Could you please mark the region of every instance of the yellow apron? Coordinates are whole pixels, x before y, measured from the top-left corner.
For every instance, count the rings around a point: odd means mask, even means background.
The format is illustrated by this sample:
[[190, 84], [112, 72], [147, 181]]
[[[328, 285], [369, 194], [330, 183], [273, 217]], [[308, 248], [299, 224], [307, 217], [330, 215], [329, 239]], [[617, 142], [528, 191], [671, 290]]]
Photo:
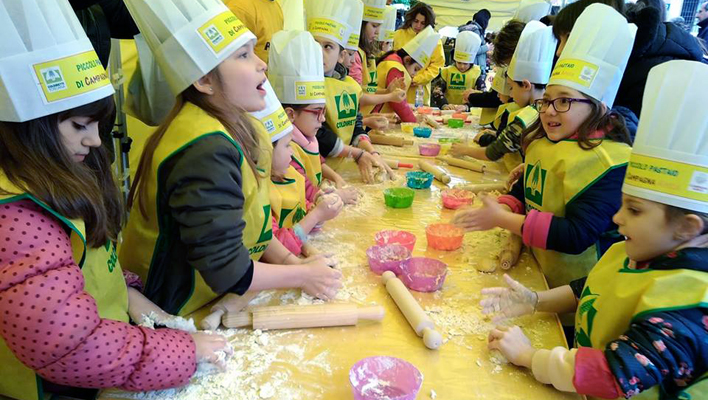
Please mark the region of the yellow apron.
[[[120, 265], [117, 260], [114, 244], [110, 242], [99, 248], [87, 248], [85, 240], [85, 229], [83, 221], [77, 220], [70, 220], [57, 213], [48, 206], [31, 195], [24, 193], [9, 182], [4, 175], [0, 175], [0, 187], [8, 191], [20, 194], [0, 196], [0, 204], [6, 204], [25, 199], [30, 199], [52, 214], [67, 227], [71, 230], [71, 240], [74, 260], [81, 269], [85, 284], [84, 290], [95, 299], [100, 317], [128, 323], [128, 301], [127, 288]], [[17, 359], [1, 338], [0, 341], [0, 395], [23, 400], [38, 400], [43, 399], [44, 395], [41, 378]]]
[[[604, 139], [601, 144], [590, 150], [581, 149], [576, 140], [566, 140], [554, 143], [544, 138], [536, 140], [529, 145], [525, 158], [525, 170], [524, 175], [526, 212], [533, 209], [543, 212], [549, 212], [558, 217], [564, 217], [566, 206], [593, 184], [613, 169], [625, 166], [628, 162], [631, 149], [629, 145]], [[586, 276], [598, 259], [598, 252], [595, 246], [591, 246], [581, 254], [574, 255], [536, 248], [532, 248], [533, 253], [542, 268], [550, 287], [553, 288], [567, 284], [573, 280]], [[609, 195], [621, 195], [617, 193]]]
[[296, 142], [292, 141], [291, 146], [293, 150], [293, 159], [304, 168], [307, 177], [313, 185], [320, 187], [322, 179], [322, 166], [319, 152], [315, 153], [312, 153], [306, 150]]
[[[507, 125], [514, 121], [520, 122], [526, 128], [533, 124], [539, 116], [538, 112], [533, 107], [529, 106], [519, 109], [517, 104], [513, 103], [510, 103], [516, 105], [516, 111], [510, 112], [507, 121]], [[512, 153], [507, 153], [503, 156], [502, 161], [504, 164], [506, 169], [510, 172], [519, 165], [523, 163], [523, 159], [520, 152], [514, 152]]]
[[491, 124], [494, 120], [496, 115], [497, 109], [495, 108], [481, 108], [481, 112], [479, 122], [480, 125], [484, 125]]
[[[211, 135], [221, 135], [230, 141], [241, 154], [242, 191], [245, 199], [243, 217], [246, 224], [242, 237], [243, 242], [253, 260], [258, 260], [272, 238], [268, 184], [264, 178], [258, 185], [254, 172], [245, 161], [240, 145], [233, 140], [221, 123], [193, 104], [186, 103], [169, 128], [154, 153], [153, 162], [145, 179], [148, 179], [146, 204], [148, 219], [144, 218], [141, 212], [136, 208], [131, 212], [126, 228], [123, 232], [124, 239], [119, 255], [122, 265], [131, 265], [131, 270], [139, 275], [148, 286], [153, 255], [157, 251], [161, 241], [159, 222], [169, 210], [158, 210], [158, 176], [162, 164], [190, 144]], [[211, 290], [197, 271], [193, 269], [192, 283], [194, 288], [190, 296], [181, 307], [178, 314], [182, 316], [189, 314], [210, 302], [219, 296]], [[272, 147], [269, 136], [261, 123], [253, 117], [252, 122], [258, 134], [261, 153], [258, 162], [259, 175], [270, 176], [270, 165], [272, 157]]]
[[[412, 28], [399, 29], [394, 32], [394, 44], [393, 49], [398, 50], [404, 46], [417, 35]], [[441, 61], [438, 67], [443, 67], [445, 62], [442, 41], [439, 41], [430, 58], [429, 64], [435, 62], [437, 60]], [[411, 104], [415, 104], [416, 91], [417, 87], [407, 86], [407, 101]], [[424, 105], [430, 105], [431, 83], [430, 82], [423, 86], [424, 90]], [[430, 65], [424, 65], [422, 72]], [[434, 77], [435, 76], [431, 76], [430, 78], [431, 82]]]
[[501, 125], [503, 116], [508, 113], [507, 124], [511, 122], [521, 109], [515, 102], [511, 101], [511, 102], [500, 105], [496, 110], [496, 114], [492, 123], [492, 129], [498, 129]]
[[[377, 83], [378, 81], [377, 76], [376, 61], [372, 58], [367, 60], [366, 54], [363, 50], [359, 48], [358, 53], [362, 61], [362, 89], [365, 94], [376, 94], [378, 88]], [[363, 116], [369, 115], [374, 107], [374, 105], [361, 106], [361, 112]]]
[[[361, 86], [352, 78], [348, 76], [344, 80], [328, 77], [325, 78], [326, 94], [326, 122], [330, 129], [335, 132], [342, 141], [344, 145], [351, 145], [356, 123], [360, 100], [362, 93]], [[333, 169], [337, 169], [345, 159], [344, 157], [329, 158], [328, 163]]]
[[270, 196], [271, 210], [280, 228], [293, 228], [298, 222], [304, 218], [307, 212], [306, 194], [305, 179], [294, 167], [290, 166], [287, 171], [282, 182], [274, 181], [270, 181]]
[[454, 63], [440, 70], [440, 74], [447, 86], [445, 96], [449, 104], [456, 105], [467, 104], [466, 99], [463, 99], [463, 94], [466, 90], [474, 88], [477, 80], [481, 74], [481, 70], [479, 66], [475, 65], [465, 72], [460, 72]]
[[[576, 346], [590, 347], [604, 351], [608, 343], [615, 340], [627, 330], [635, 318], [654, 312], [701, 307], [708, 307], [708, 273], [685, 269], [667, 270], [638, 270], [628, 268], [629, 261], [625, 251], [625, 241], [612, 246], [590, 272], [581, 296], [576, 314]], [[676, 398], [681, 399], [708, 399], [708, 380], [705, 374], [680, 393]], [[633, 397], [633, 399], [660, 399], [658, 386]]]
[[[405, 86], [404, 90], [408, 90], [411, 84], [412, 79], [403, 64], [395, 60], [384, 60], [377, 67], [377, 74], [378, 80], [377, 85], [379, 89], [387, 89], [387, 82], [386, 84], [388, 73], [392, 70], [397, 70], [403, 73]], [[391, 113], [395, 111], [390, 107], [389, 103], [385, 103], [379, 112], [384, 113]]]

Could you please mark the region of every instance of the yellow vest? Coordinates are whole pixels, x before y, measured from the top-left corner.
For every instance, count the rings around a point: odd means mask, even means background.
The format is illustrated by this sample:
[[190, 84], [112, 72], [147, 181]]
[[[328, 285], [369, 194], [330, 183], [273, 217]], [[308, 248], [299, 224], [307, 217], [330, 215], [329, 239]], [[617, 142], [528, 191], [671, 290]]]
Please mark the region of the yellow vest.
[[[412, 28], [399, 29], [394, 32], [394, 44], [393, 49], [398, 50], [404, 46], [417, 35]], [[439, 41], [430, 58], [429, 64], [439, 63], [438, 68], [443, 67], [445, 62], [442, 41]], [[412, 104], [414, 104], [417, 87], [407, 86], [407, 101]], [[424, 90], [424, 105], [430, 105], [431, 84], [429, 83], [423, 86]], [[430, 65], [424, 65], [420, 73], [427, 73], [423, 71]], [[431, 81], [436, 76], [430, 76]], [[437, 74], [438, 70], [437, 68], [434, 73]]]
[[[4, 175], [0, 173], [0, 187], [18, 195], [0, 195], [0, 204], [6, 204], [25, 199], [30, 199], [53, 215], [71, 231], [71, 241], [74, 260], [80, 268], [85, 282], [84, 290], [95, 299], [100, 317], [123, 322], [129, 322], [127, 288], [120, 265], [117, 259], [114, 243], [110, 242], [99, 248], [87, 248], [85, 237], [85, 227], [82, 220], [70, 220], [62, 216], [41, 201], [29, 194], [25, 193], [10, 183]], [[4, 341], [0, 338], [0, 395], [23, 400], [38, 400], [44, 397], [41, 378], [18, 360], [6, 345]]]
[[[531, 125], [537, 120], [539, 115], [535, 108], [528, 106], [521, 108], [513, 102], [512, 102], [516, 109], [515, 111], [510, 112], [507, 121], [507, 125], [514, 121], [518, 121], [522, 123], [525, 128], [529, 127]], [[514, 152], [512, 153], [507, 153], [503, 156], [502, 161], [509, 172], [524, 162], [520, 152]], [[514, 107], [510, 107], [509, 109], [513, 109]]]
[[[377, 74], [378, 80], [377, 85], [379, 89], [387, 89], [387, 85], [386, 82], [389, 71], [394, 70], [394, 69], [402, 72], [404, 77], [404, 83], [405, 87], [404, 90], [408, 90], [412, 81], [411, 77], [403, 64], [395, 60], [388, 60], [380, 62], [377, 68]], [[395, 111], [390, 107], [389, 103], [385, 103], [379, 112], [384, 113], [391, 113]]]
[[270, 194], [271, 210], [280, 228], [293, 228], [299, 221], [303, 219], [307, 212], [306, 193], [305, 179], [294, 167], [289, 166], [282, 182], [270, 180]]
[[[377, 75], [377, 68], [375, 59], [367, 59], [366, 54], [363, 50], [359, 48], [358, 51], [360, 57], [362, 61], [362, 84], [361, 86], [364, 93], [372, 94], [376, 94], [378, 88], [377, 84], [378, 80]], [[361, 112], [363, 116], [369, 115], [375, 106], [373, 105], [361, 106]]]
[[304, 168], [307, 177], [313, 185], [320, 187], [322, 179], [322, 166], [319, 152], [315, 153], [312, 153], [306, 150], [296, 142], [292, 141], [291, 146], [293, 150], [293, 159]]
[[462, 104], [466, 104], [466, 99], [463, 99], [463, 94], [466, 90], [474, 88], [477, 80], [481, 74], [481, 70], [479, 66], [475, 65], [465, 72], [460, 72], [454, 63], [440, 70], [440, 74], [442, 78], [446, 83], [447, 87], [445, 96], [449, 104], [459, 105]]
[[[243, 218], [246, 224], [242, 236], [243, 243], [249, 250], [252, 260], [258, 260], [272, 238], [268, 184], [264, 178], [258, 186], [255, 175], [245, 160], [240, 145], [233, 140], [221, 123], [193, 104], [186, 103], [169, 128], [154, 153], [153, 162], [145, 179], [149, 180], [146, 186], [148, 192], [146, 205], [148, 218], [144, 218], [137, 206], [131, 213], [126, 228], [123, 233], [124, 238], [119, 256], [122, 263], [131, 266], [131, 270], [140, 275], [145, 283], [149, 284], [151, 267], [153, 255], [160, 243], [160, 219], [170, 210], [158, 210], [158, 174], [163, 163], [192, 143], [211, 135], [221, 135], [229, 140], [241, 154], [242, 191], [245, 199]], [[179, 315], [187, 315], [200, 308], [218, 297], [209, 287], [197, 271], [193, 270], [192, 282], [194, 287], [192, 293], [179, 310]], [[272, 150], [269, 136], [260, 122], [253, 117], [252, 122], [258, 134], [261, 154], [257, 163], [262, 176], [269, 176]]]
[[498, 129], [501, 125], [503, 116], [508, 114], [507, 124], [512, 121], [521, 109], [515, 102], [512, 101], [501, 105], [497, 108], [493, 123], [491, 128]]
[[[581, 149], [576, 140], [566, 140], [554, 143], [544, 138], [536, 140], [529, 145], [526, 153], [524, 178], [525, 188], [525, 200], [527, 212], [533, 209], [543, 212], [549, 212], [558, 217], [564, 217], [566, 206], [589, 187], [615, 168], [625, 166], [628, 162], [631, 149], [629, 145], [604, 139], [601, 144], [590, 150]], [[532, 248], [533, 253], [542, 268], [551, 288], [567, 284], [573, 280], [586, 276], [598, 259], [598, 253], [595, 246], [591, 246], [581, 254], [574, 255], [536, 248]], [[607, 194], [620, 196], [620, 192]]]
[[[590, 272], [581, 296], [576, 314], [576, 345], [593, 348], [604, 351], [608, 343], [615, 340], [627, 330], [635, 318], [654, 312], [701, 307], [708, 307], [708, 273], [686, 269], [664, 270], [638, 270], [628, 268], [629, 261], [625, 251], [625, 242], [620, 242], [610, 248]], [[705, 375], [681, 392], [676, 399], [708, 399], [708, 380]], [[634, 399], [659, 399], [659, 388], [655, 387], [632, 398]]]
[[[348, 76], [342, 80], [329, 77], [325, 77], [326, 95], [326, 122], [330, 129], [335, 132], [342, 141], [344, 145], [351, 145], [356, 123], [362, 91], [361, 86], [352, 78]], [[334, 169], [338, 168], [345, 159], [342, 157], [328, 160], [328, 164]]]

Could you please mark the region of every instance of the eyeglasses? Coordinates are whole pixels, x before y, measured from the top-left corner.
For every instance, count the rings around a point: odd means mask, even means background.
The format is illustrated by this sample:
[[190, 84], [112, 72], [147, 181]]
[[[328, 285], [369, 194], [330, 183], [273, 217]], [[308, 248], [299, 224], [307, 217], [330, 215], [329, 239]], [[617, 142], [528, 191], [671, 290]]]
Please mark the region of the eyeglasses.
[[544, 99], [539, 99], [534, 101], [534, 108], [540, 113], [544, 113], [548, 108], [552, 104], [556, 112], [560, 113], [564, 113], [569, 111], [573, 102], [581, 103], [592, 104], [592, 101], [587, 99], [560, 97], [552, 100]]
[[311, 109], [303, 108], [301, 111], [311, 114], [316, 115], [318, 119], [319, 119], [323, 118], [325, 114], [326, 108], [322, 107], [324, 108], [318, 109]]

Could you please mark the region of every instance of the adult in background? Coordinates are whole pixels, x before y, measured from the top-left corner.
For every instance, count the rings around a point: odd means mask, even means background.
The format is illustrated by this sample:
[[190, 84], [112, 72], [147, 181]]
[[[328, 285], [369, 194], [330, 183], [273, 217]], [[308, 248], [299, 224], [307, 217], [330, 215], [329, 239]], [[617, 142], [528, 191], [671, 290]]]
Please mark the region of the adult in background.
[[[404, 46], [419, 33], [429, 26], [435, 29], [435, 14], [431, 6], [421, 2], [415, 5], [406, 13], [403, 26], [394, 33], [394, 50], [399, 50]], [[411, 86], [407, 94], [407, 101], [410, 103], [415, 103], [416, 90], [421, 86], [424, 88], [424, 104], [430, 105], [430, 83], [434, 78], [438, 76], [440, 68], [445, 67], [445, 57], [442, 42], [438, 42], [438, 45], [433, 52], [428, 63], [415, 76], [412, 80]]]
[[697, 37], [705, 42], [708, 42], [708, 1], [699, 6], [696, 16], [697, 22], [699, 29]]
[[225, 0], [224, 3], [243, 23], [248, 29], [256, 35], [257, 41], [254, 51], [259, 58], [267, 64], [268, 62], [268, 52], [273, 34], [283, 29], [284, 24], [282, 8], [277, 0]]
[[480, 47], [476, 56], [474, 64], [480, 66], [481, 70], [481, 74], [478, 78], [475, 86], [477, 90], [484, 90], [484, 83], [486, 79], [487, 71], [487, 52], [489, 51], [489, 47], [485, 39], [486, 37], [486, 31], [491, 15], [490, 11], [486, 9], [481, 9], [473, 15], [473, 19], [466, 24], [459, 27], [459, 31], [471, 31], [479, 35], [482, 40], [482, 45]]

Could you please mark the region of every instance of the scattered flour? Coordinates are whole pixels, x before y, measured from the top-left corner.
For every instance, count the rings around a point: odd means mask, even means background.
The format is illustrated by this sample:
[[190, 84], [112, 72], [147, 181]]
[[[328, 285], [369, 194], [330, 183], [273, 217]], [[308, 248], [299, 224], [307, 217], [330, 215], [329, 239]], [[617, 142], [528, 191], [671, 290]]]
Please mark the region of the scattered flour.
[[148, 315], [142, 314], [141, 316], [142, 322], [138, 325], [149, 328], [154, 330], [156, 326], [163, 326], [169, 328], [193, 333], [197, 332], [197, 329], [192, 318], [188, 319], [177, 316], [172, 316], [168, 318], [163, 318], [159, 316], [152, 310]]

